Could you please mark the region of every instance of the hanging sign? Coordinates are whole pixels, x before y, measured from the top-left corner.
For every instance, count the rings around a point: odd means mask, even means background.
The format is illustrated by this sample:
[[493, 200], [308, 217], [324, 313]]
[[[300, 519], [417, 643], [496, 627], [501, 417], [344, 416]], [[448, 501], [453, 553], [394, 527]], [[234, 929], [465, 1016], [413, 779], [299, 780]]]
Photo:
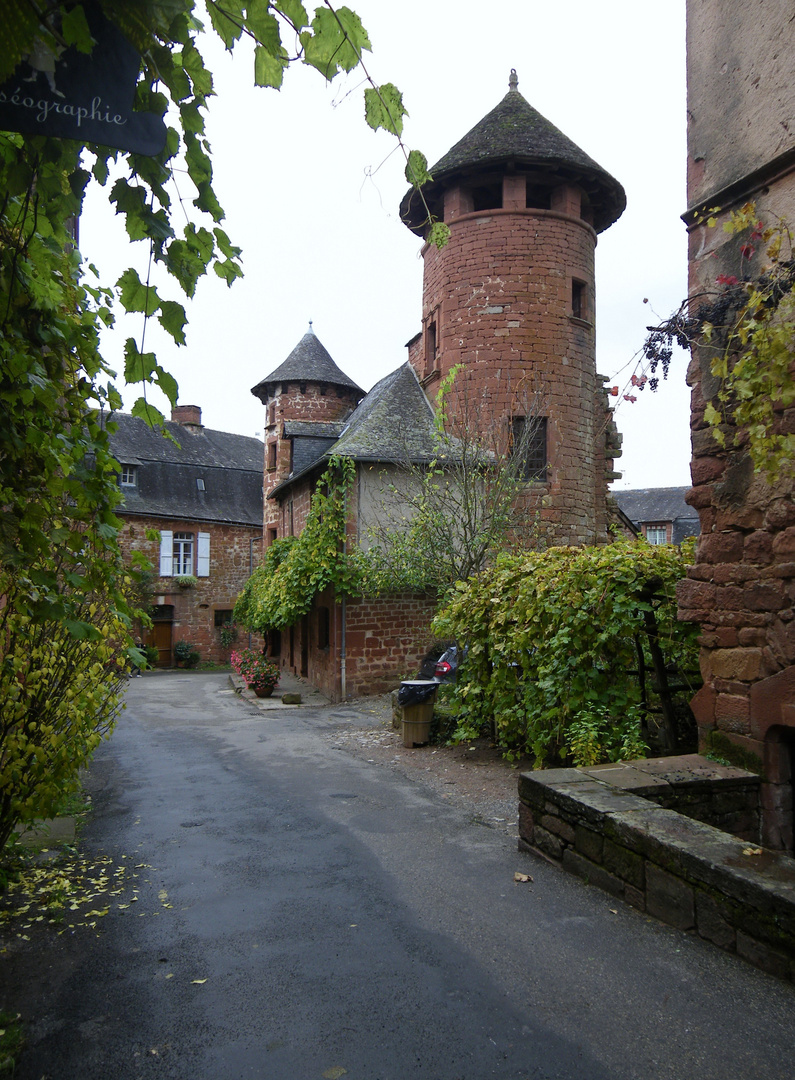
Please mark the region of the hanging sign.
[[97, 144], [150, 156], [159, 154], [165, 145], [166, 127], [161, 117], [153, 113], [133, 111], [133, 101], [140, 65], [140, 56], [118, 28], [96, 8], [89, 10], [86, 4], [86, 13], [95, 44], [90, 54], [81, 53], [72, 45], [57, 55], [38, 41], [28, 57], [20, 63], [11, 79], [0, 85], [0, 130], [50, 136]]

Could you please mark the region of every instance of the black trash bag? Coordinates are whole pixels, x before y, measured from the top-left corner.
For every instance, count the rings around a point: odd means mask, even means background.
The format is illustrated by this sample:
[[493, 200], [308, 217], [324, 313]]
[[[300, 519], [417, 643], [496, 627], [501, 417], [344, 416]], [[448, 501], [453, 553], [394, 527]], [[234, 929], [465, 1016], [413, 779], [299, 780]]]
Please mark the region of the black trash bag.
[[423, 704], [433, 699], [438, 688], [438, 683], [431, 681], [426, 681], [402, 682], [398, 694], [398, 706], [403, 707]]

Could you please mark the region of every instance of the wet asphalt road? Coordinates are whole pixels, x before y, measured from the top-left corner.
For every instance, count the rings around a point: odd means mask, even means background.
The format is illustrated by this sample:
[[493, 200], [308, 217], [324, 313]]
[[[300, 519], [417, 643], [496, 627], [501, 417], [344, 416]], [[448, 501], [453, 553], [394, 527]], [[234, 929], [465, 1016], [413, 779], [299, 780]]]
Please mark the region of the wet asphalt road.
[[[99, 750], [91, 774], [95, 812], [84, 836], [83, 850], [142, 862], [139, 902], [104, 918], [99, 937], [86, 930], [60, 937], [20, 993], [30, 1041], [16, 1080], [245, 1080], [487, 1080], [674, 1078], [678, 1080], [790, 1080], [795, 1072], [795, 991], [692, 937], [667, 929], [557, 869], [516, 851], [515, 841], [405, 778], [332, 747], [325, 735], [367, 720], [346, 706], [262, 713], [232, 694], [225, 676], [171, 674], [132, 681], [125, 713], [112, 740]], [[533, 874], [533, 884], [514, 885], [515, 870]]]

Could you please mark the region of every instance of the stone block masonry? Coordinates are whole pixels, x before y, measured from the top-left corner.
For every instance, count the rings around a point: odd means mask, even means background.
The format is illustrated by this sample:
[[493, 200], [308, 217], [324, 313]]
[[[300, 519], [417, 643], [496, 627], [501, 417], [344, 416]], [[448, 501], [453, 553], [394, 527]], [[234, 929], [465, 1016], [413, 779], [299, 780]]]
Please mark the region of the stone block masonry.
[[[153, 517], [131, 516], [125, 522], [118, 538], [124, 557], [129, 559], [134, 551], [142, 553], [149, 559], [155, 574], [151, 587], [151, 602], [154, 607], [170, 611], [171, 647], [182, 639], [198, 647], [202, 660], [223, 663], [228, 661], [230, 649], [222, 644], [219, 623], [223, 619], [216, 612], [230, 613], [254, 566], [260, 559], [261, 527], [224, 523], [185, 521]], [[166, 531], [185, 531], [195, 538], [200, 530], [209, 534], [210, 563], [208, 576], [198, 578], [195, 585], [186, 589], [179, 589], [176, 577], [160, 577], [157, 573], [159, 561], [159, 541], [147, 538], [147, 530]], [[241, 634], [237, 647], [248, 645], [248, 635]], [[252, 635], [252, 646], [261, 647], [262, 642], [258, 635]]]
[[727, 813], [728, 802], [758, 804], [759, 778], [742, 770], [717, 766], [696, 754], [680, 759], [661, 759], [585, 769], [554, 769], [522, 774], [519, 781], [520, 849], [535, 852], [635, 907], [682, 931], [692, 932], [776, 976], [795, 981], [795, 860], [783, 853], [760, 848], [753, 843], [686, 816], [659, 802], [713, 802], [715, 818]]

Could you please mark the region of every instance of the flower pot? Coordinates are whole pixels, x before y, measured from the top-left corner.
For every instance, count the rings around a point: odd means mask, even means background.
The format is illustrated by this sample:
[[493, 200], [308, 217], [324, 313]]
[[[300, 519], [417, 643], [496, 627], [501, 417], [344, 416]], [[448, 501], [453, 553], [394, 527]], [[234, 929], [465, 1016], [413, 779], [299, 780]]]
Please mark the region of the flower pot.
[[254, 692], [257, 698], [267, 698], [271, 697], [273, 693], [273, 687], [261, 688], [253, 687]]

